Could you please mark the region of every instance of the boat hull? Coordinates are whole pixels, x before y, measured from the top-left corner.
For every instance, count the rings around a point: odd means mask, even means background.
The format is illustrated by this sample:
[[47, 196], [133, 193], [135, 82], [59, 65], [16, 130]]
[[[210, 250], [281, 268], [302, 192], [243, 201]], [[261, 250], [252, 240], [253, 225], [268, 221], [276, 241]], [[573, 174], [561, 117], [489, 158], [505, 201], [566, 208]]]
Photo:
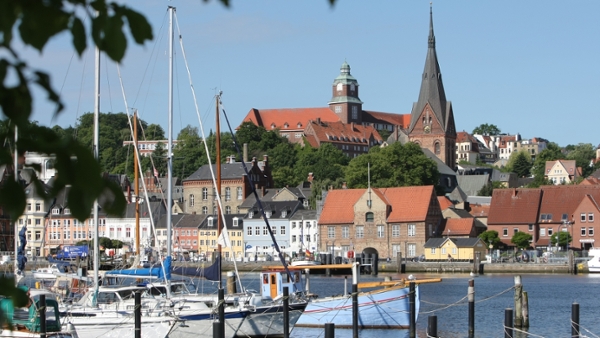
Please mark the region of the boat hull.
[[[358, 298], [358, 322], [359, 328], [393, 329], [397, 328], [404, 329], [409, 328], [410, 320], [409, 287], [394, 287], [360, 294]], [[353, 328], [352, 313], [353, 307], [351, 295], [321, 298], [309, 302], [305, 310], [296, 323], [294, 327], [324, 327], [326, 323], [335, 323], [336, 328]], [[415, 289], [415, 321], [419, 312], [419, 296], [418, 285]]]
[[592, 258], [588, 261], [587, 260], [588, 271], [591, 273], [600, 273], [600, 248], [592, 248], [588, 251], [588, 255]]
[[[211, 318], [194, 320], [181, 320], [176, 323], [166, 337], [171, 338], [204, 337], [213, 337], [213, 324], [218, 322], [218, 318]], [[232, 313], [226, 314], [225, 325], [225, 337], [233, 337], [241, 325], [245, 318], [247, 313], [245, 312], [241, 312], [237, 313]]]
[[[273, 306], [260, 307], [248, 315], [236, 333], [236, 337], [284, 337], [284, 326], [283, 305], [275, 305]], [[290, 332], [298, 320], [306, 307], [307, 303], [297, 303], [289, 305], [289, 326]]]

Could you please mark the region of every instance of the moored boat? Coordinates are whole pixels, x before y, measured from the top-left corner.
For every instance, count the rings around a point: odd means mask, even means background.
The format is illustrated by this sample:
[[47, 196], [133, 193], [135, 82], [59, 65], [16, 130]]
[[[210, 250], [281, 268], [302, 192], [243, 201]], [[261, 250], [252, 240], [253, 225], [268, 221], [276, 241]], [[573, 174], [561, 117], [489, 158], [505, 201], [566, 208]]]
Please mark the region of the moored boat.
[[594, 248], [589, 249], [588, 254], [589, 257], [592, 257], [587, 261], [588, 271], [591, 273], [600, 273], [600, 248], [592, 247]]

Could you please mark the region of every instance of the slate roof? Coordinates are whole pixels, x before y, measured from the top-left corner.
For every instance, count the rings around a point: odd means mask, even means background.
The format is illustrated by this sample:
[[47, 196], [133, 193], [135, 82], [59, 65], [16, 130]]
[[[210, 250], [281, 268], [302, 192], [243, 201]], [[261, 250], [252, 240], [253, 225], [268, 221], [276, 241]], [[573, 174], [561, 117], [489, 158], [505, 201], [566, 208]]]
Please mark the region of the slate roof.
[[[200, 225], [209, 215], [205, 214], [177, 214], [171, 216], [172, 226], [173, 229], [180, 228], [193, 228], [197, 229]], [[166, 215], [165, 218], [166, 221]]]
[[[166, 206], [161, 202], [144, 202], [139, 204], [140, 218], [146, 218], [151, 215], [157, 221], [162, 215], [166, 215]], [[109, 215], [108, 218], [114, 218], [118, 219], [127, 218], [135, 218], [135, 203], [127, 203], [124, 213], [120, 216], [115, 216]]]
[[438, 248], [442, 246], [447, 241], [451, 241], [459, 248], [475, 247], [477, 243], [482, 240], [478, 238], [455, 238], [449, 237], [451, 238], [445, 237], [447, 238], [430, 238], [424, 245], [425, 248]]
[[[265, 212], [271, 212], [271, 217], [268, 219], [290, 219], [294, 212], [299, 209], [303, 205], [298, 201], [261, 201], [261, 204]], [[250, 210], [248, 215], [246, 215], [246, 219], [262, 219], [263, 217], [258, 206], [257, 202]], [[283, 216], [282, 213], [285, 209], [287, 215]], [[252, 217], [250, 217], [250, 212], [252, 213]]]
[[[241, 177], [246, 175], [241, 163], [242, 162], [237, 162], [233, 163], [225, 163], [221, 164], [221, 180], [234, 179], [238, 179]], [[212, 180], [210, 168], [208, 165], [204, 165], [196, 171], [183, 181], [200, 180]], [[245, 165], [249, 172], [251, 171], [253, 164], [252, 162], [246, 162]], [[212, 164], [212, 168], [216, 176], [216, 164]]]
[[509, 189], [496, 189], [493, 191], [492, 202], [488, 216], [488, 225], [497, 224], [533, 224], [537, 223], [538, 213], [542, 199], [542, 189], [517, 189], [511, 188]]
[[298, 209], [292, 216], [290, 219], [291, 220], [313, 219], [317, 219], [317, 210], [311, 209], [312, 210], [306, 209]]
[[456, 172], [453, 170], [447, 165], [442, 161], [430, 150], [426, 148], [421, 148], [425, 155], [436, 162], [438, 170], [440, 174], [452, 176], [456, 176]]
[[[236, 230], [243, 231], [243, 223], [245, 215], [243, 214], [225, 214], [225, 229], [230, 230]], [[206, 216], [201, 222], [198, 227], [200, 229], [217, 229], [216, 226], [217, 226], [216, 215], [204, 215]], [[213, 226], [211, 227], [208, 226], [208, 217], [213, 217]], [[233, 226], [233, 219], [238, 217], [238, 226], [236, 227]]]
[[488, 173], [483, 175], [457, 175], [457, 181], [462, 191], [464, 191], [467, 196], [476, 196], [483, 187], [489, 183], [489, 177]]
[[[431, 198], [434, 196], [434, 186], [415, 186], [413, 187], [379, 188], [373, 188], [372, 192], [392, 207], [386, 222], [404, 222], [426, 220], [427, 214]], [[366, 193], [368, 189], [342, 189], [338, 190], [329, 190], [319, 220], [319, 224], [341, 224], [354, 222], [354, 206], [358, 199]]]

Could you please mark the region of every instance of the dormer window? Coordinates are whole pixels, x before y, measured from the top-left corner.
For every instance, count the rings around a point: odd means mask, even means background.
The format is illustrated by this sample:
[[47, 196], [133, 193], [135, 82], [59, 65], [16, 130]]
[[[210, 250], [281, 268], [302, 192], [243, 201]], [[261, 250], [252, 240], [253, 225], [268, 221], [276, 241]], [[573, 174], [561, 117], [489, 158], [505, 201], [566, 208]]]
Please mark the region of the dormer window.
[[64, 214], [66, 215], [70, 215], [71, 213], [69, 208], [65, 208], [64, 210]]
[[287, 210], [283, 210], [281, 214], [282, 219], [283, 218], [287, 216]]
[[272, 214], [272, 212], [270, 211], [265, 211], [265, 214], [267, 218], [271, 218]]
[[60, 213], [60, 209], [58, 208], [53, 208], [52, 210], [52, 214], [55, 215], [59, 215]]
[[289, 128], [289, 124], [287, 123], [285, 123], [284, 126], [284, 128], [287, 128], [285, 129]]
[[301, 128], [302, 127], [302, 123], [299, 122], [297, 125], [298, 128]]
[[271, 125], [271, 129], [275, 129], [276, 125], [274, 123], [272, 124]]
[[239, 225], [239, 220], [236, 216], [234, 219], [233, 217], [233, 225], [234, 227], [238, 227]]
[[214, 224], [213, 219], [213, 217], [209, 217], [207, 220], [208, 224], [209, 227], [213, 227], [213, 222]]
[[252, 212], [251, 210], [248, 215], [249, 218], [253, 218], [254, 214], [253, 210]]

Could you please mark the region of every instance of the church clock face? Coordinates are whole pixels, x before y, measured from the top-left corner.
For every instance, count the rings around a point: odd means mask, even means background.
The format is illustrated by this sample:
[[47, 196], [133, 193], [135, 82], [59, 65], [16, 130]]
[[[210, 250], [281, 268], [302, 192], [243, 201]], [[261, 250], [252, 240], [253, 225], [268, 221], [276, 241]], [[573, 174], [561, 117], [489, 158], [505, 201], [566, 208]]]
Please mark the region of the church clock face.
[[424, 127], [424, 133], [430, 133], [431, 131], [431, 126], [428, 125]]

